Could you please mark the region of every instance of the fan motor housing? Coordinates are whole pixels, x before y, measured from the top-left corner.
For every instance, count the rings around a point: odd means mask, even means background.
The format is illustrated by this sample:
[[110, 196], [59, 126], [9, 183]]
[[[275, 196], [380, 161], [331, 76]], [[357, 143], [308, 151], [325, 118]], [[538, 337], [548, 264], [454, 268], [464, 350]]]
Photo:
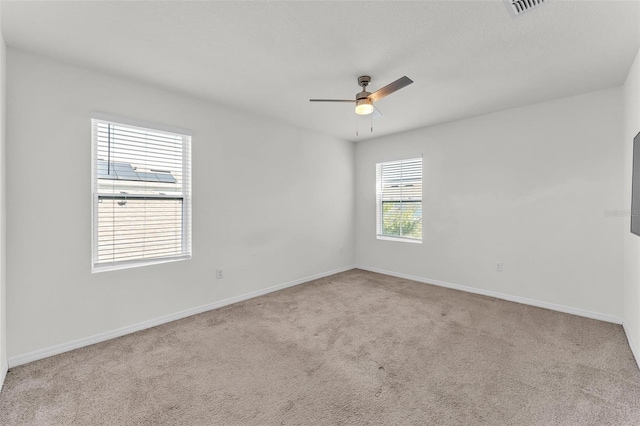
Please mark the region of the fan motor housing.
[[371, 94], [371, 93], [364, 90], [363, 91], [356, 93], [356, 101], [364, 99], [367, 99]]

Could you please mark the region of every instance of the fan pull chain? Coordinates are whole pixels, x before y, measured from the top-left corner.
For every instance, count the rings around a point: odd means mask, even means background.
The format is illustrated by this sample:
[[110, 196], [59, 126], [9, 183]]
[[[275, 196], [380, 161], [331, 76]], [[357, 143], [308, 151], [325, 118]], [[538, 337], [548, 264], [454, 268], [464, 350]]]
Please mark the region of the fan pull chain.
[[373, 133], [373, 114], [374, 113], [370, 114], [371, 123], [370, 126], [371, 126], [370, 128], [370, 132]]

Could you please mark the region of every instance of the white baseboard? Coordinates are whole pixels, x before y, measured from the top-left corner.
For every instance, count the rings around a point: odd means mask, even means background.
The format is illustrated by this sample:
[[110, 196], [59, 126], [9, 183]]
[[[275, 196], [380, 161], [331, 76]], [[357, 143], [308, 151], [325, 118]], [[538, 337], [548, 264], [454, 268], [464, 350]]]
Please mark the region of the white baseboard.
[[345, 267], [317, 274], [241, 295], [203, 305], [153, 319], [134, 324], [65, 343], [52, 346], [9, 358], [8, 363], [8, 367], [13, 367], [49, 357], [55, 355], [108, 340], [156, 326], [239, 302], [304, 283], [338, 273], [353, 269], [354, 265]]
[[0, 367], [0, 393], [1, 391], [3, 386], [8, 370], [8, 363], [6, 363]]
[[640, 352], [639, 352], [631, 333], [630, 332], [627, 327], [626, 322], [622, 322], [624, 323], [622, 324], [627, 340], [630, 347], [633, 355], [638, 366], [640, 369]]
[[623, 324], [622, 318], [610, 315], [562, 305], [497, 292], [431, 279], [370, 267], [362, 265], [356, 265], [356, 268], [415, 281], [463, 291], [492, 297], [505, 300], [561, 312], [603, 321], [618, 324]]
[[314, 280], [355, 268], [453, 289], [543, 308], [622, 325], [637, 363], [640, 365], [640, 355], [633, 339], [624, 324], [622, 318], [614, 316], [542, 301], [477, 288], [380, 269], [362, 265], [355, 265], [329, 271], [230, 298], [185, 310], [139, 323], [65, 343], [52, 346], [9, 358], [8, 365], [3, 366], [0, 371], [0, 390], [8, 369], [17, 366], [93, 344], [101, 342], [156, 326], [246, 300]]

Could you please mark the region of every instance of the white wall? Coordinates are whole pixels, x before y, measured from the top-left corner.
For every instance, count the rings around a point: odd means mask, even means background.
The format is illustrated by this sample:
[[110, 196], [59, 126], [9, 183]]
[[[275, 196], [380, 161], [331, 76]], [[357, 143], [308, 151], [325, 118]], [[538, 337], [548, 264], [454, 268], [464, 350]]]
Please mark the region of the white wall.
[[0, 390], [2, 387], [7, 368], [7, 358], [6, 341], [7, 337], [6, 320], [6, 226], [5, 214], [6, 212], [5, 201], [5, 190], [6, 186], [5, 171], [5, 161], [6, 109], [6, 49], [4, 39], [2, 35], [2, 29], [0, 23]]
[[[636, 346], [640, 343], [640, 237], [630, 233], [629, 217], [623, 223], [624, 247], [624, 323], [628, 338], [636, 359], [640, 365], [640, 347]], [[631, 212], [631, 198], [633, 151], [633, 139], [640, 131], [640, 51], [639, 51], [631, 68], [623, 88], [623, 111], [624, 131], [623, 135], [624, 157], [624, 208]]]
[[[622, 319], [622, 246], [620, 236], [620, 218], [605, 217], [604, 210], [622, 209], [621, 135], [622, 121], [621, 88], [615, 88], [496, 113], [359, 143], [356, 148], [356, 265], [452, 284], [559, 306], [615, 321]], [[375, 234], [375, 162], [414, 157], [424, 155], [423, 244], [416, 244], [377, 240]], [[496, 262], [504, 262], [504, 272], [496, 272]]]
[[[623, 247], [620, 235], [629, 218], [605, 216], [604, 210], [628, 209], [630, 186], [630, 136], [639, 118], [638, 58], [625, 87], [590, 93], [358, 143], [355, 152], [351, 144], [152, 87], [63, 64], [18, 50], [8, 49], [7, 132], [7, 237], [8, 357], [19, 360], [52, 347], [240, 295], [350, 266], [354, 262], [366, 267], [559, 305], [612, 318], [622, 318], [640, 341], [640, 277], [637, 259], [640, 242], [625, 234], [624, 296], [628, 303], [623, 307]], [[97, 274], [90, 274], [90, 113], [94, 111], [193, 130], [194, 258], [189, 261]], [[424, 241], [422, 245], [375, 240], [375, 162], [424, 155]], [[214, 280], [213, 270], [224, 267], [225, 279]], [[497, 261], [504, 262], [504, 273], [494, 272]], [[624, 138], [624, 187], [622, 165]], [[623, 138], [623, 96], [625, 129]]]
[[[75, 67], [8, 48], [7, 135], [7, 240], [8, 343], [9, 359], [25, 359], [25, 354], [228, 298], [350, 266], [353, 262], [353, 145], [187, 97]], [[95, 111], [193, 130], [193, 260], [96, 274], [91, 274], [90, 112]], [[215, 267], [224, 268], [225, 278], [219, 281], [214, 278]]]

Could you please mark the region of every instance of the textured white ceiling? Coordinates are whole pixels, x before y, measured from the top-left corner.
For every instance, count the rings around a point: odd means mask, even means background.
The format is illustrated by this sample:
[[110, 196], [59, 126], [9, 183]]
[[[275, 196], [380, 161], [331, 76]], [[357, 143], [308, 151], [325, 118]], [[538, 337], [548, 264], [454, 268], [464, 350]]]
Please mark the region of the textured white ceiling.
[[[253, 2], [45, 1], [2, 1], [2, 28], [7, 45], [55, 57], [112, 74], [125, 76], [271, 117], [347, 140], [360, 140], [622, 84], [640, 44], [640, 3], [636, 1], [550, 1], [520, 16], [511, 16], [504, 1], [338, 2]], [[371, 75], [371, 92], [407, 74], [415, 83], [376, 103], [384, 116], [374, 120], [374, 134], [369, 134], [369, 118], [357, 118], [351, 104], [309, 103], [308, 98], [354, 98], [358, 75]], [[360, 137], [354, 134], [359, 121]]]

